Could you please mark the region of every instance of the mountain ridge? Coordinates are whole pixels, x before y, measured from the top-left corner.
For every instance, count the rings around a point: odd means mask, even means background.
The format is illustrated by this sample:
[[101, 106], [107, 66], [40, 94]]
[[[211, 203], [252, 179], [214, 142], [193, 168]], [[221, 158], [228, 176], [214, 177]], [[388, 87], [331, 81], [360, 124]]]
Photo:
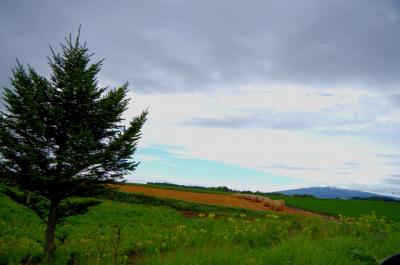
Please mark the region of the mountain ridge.
[[374, 198], [391, 199], [399, 201], [399, 198], [394, 197], [390, 196], [356, 190], [348, 189], [344, 189], [333, 187], [325, 186], [327, 187], [312, 187], [295, 189], [278, 191], [276, 192], [288, 195], [311, 195], [318, 198], [327, 198], [331, 199], [336, 198], [347, 199], [358, 198], [363, 199]]

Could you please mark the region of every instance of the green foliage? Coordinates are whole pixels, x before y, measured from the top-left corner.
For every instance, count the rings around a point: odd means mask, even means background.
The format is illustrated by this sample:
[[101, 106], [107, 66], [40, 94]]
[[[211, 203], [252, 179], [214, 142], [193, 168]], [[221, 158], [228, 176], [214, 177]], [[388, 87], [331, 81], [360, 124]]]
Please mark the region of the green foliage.
[[[294, 194], [290, 196], [294, 197], [315, 197], [315, 196], [308, 194]], [[278, 194], [274, 194], [278, 196], [279, 196], [279, 192]]]
[[371, 239], [371, 237], [378, 236], [384, 236], [389, 234], [393, 232], [393, 228], [391, 224], [387, 220], [383, 218], [379, 218], [373, 213], [369, 215], [362, 216], [357, 219], [340, 215], [339, 217], [340, 219], [341, 228], [344, 232], [358, 236], [364, 236]]
[[[4, 186], [2, 189], [5, 194], [16, 202], [21, 204], [31, 209], [45, 222], [47, 221], [47, 217], [49, 213], [49, 201], [36, 194], [24, 192], [16, 188]], [[97, 205], [101, 201], [88, 198], [76, 198], [72, 197], [66, 199], [61, 202], [57, 210], [57, 214], [58, 218], [57, 223], [61, 222], [67, 217], [71, 216], [85, 213], [91, 207]]]
[[43, 253], [44, 233], [45, 225], [43, 221], [38, 218], [34, 213], [25, 207], [14, 202], [0, 193], [0, 264], [20, 264], [24, 259], [29, 265], [28, 261], [36, 261], [41, 260]]
[[[385, 257], [396, 252], [400, 243], [400, 226], [373, 215], [356, 218], [342, 218], [334, 222], [328, 222], [317, 218], [271, 213], [262, 215], [237, 212], [229, 212], [225, 215], [212, 212], [195, 212], [189, 217], [169, 207], [116, 202], [105, 200], [99, 205], [95, 206], [85, 215], [68, 217], [65, 222], [61, 224], [57, 233], [58, 250], [55, 257], [55, 264], [140, 264], [144, 265], [169, 264], [233, 264], [338, 264], [376, 264]], [[5, 264], [35, 263], [45, 264], [41, 256], [44, 224], [35, 215], [1, 195], [0, 224], [0, 260]]]
[[40, 218], [45, 222], [46, 222], [49, 211], [49, 201], [34, 193], [26, 192], [22, 191], [19, 189], [15, 187], [2, 186], [2, 192], [12, 199], [16, 202], [29, 208]]
[[351, 200], [329, 199], [323, 199], [308, 197], [277, 196], [271, 196], [271, 198], [285, 200], [286, 204], [290, 206], [314, 212], [336, 216], [343, 215], [351, 217], [359, 217], [363, 215], [369, 215], [373, 213], [381, 218], [384, 217], [394, 221], [400, 222], [400, 203], [396, 202], [373, 201], [367, 200]]
[[147, 111], [142, 112], [139, 116], [133, 117], [127, 127], [122, 125], [122, 116], [128, 105], [129, 99], [127, 99], [128, 84], [109, 90], [98, 87], [96, 76], [101, 69], [102, 61], [90, 64], [91, 54], [85, 44], [80, 44], [79, 35], [73, 42], [71, 36], [62, 47], [62, 53], [53, 53], [48, 62], [52, 71], [49, 79], [41, 76], [29, 65], [26, 70], [19, 62], [12, 72], [11, 82], [13, 89], [8, 88], [4, 89], [4, 97], [6, 112], [0, 112], [0, 181], [13, 188], [8, 193], [13, 199], [28, 206], [41, 218], [47, 221], [46, 238], [46, 253], [51, 264], [54, 247], [53, 240], [57, 222], [68, 216], [83, 213], [96, 202], [69, 200], [69, 198], [79, 196], [90, 196], [96, 191], [107, 189], [109, 185], [120, 182], [125, 174], [135, 169], [138, 164], [131, 159], [136, 150], [137, 143], [141, 135], [141, 129], [146, 120]]
[[4, 96], [7, 112], [0, 114], [0, 167], [1, 177], [6, 179], [10, 185], [17, 186], [23, 190], [30, 191], [54, 201], [59, 201], [70, 196], [83, 195], [107, 184], [121, 180], [124, 174], [135, 169], [137, 164], [130, 159], [136, 149], [136, 144], [140, 137], [140, 130], [146, 119], [147, 111], [133, 118], [127, 128], [121, 125], [123, 113], [126, 109], [129, 101], [126, 97], [127, 84], [107, 92], [105, 88], [98, 88], [96, 76], [101, 69], [102, 61], [90, 65], [91, 54], [85, 44], [81, 46], [78, 35], [74, 43], [70, 38], [62, 48], [62, 54], [53, 53], [49, 63], [52, 71], [50, 80], [37, 74], [30, 66], [27, 71], [20, 63], [13, 71], [11, 82], [15, 89], [5, 89]]
[[392, 202], [396, 202], [400, 203], [400, 200], [392, 197], [382, 196], [373, 196], [369, 197], [353, 197], [349, 199], [354, 200], [366, 200], [379, 201]]

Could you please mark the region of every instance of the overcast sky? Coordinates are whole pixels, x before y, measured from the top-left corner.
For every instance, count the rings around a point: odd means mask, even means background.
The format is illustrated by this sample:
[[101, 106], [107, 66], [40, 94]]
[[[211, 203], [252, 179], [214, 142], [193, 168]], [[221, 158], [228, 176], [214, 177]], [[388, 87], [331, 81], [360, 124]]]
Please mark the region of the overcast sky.
[[142, 162], [137, 171], [127, 178], [136, 181], [165, 181], [177, 183], [205, 185], [225, 185], [235, 188], [267, 191], [315, 185], [322, 186], [326, 185], [400, 195], [400, 1], [371, 0], [233, 1], [186, 1], [182, 0], [106, 1], [3, 0], [0, 4], [0, 86], [9, 86], [9, 78], [17, 56], [22, 64], [29, 64], [46, 77], [50, 74], [46, 56], [50, 55], [49, 44], [57, 51], [64, 37], [82, 25], [81, 38], [86, 41], [96, 60], [105, 58], [103, 70], [98, 74], [101, 86], [117, 87], [127, 81], [130, 85], [131, 106], [126, 117], [136, 114], [148, 106], [151, 110], [136, 159]]

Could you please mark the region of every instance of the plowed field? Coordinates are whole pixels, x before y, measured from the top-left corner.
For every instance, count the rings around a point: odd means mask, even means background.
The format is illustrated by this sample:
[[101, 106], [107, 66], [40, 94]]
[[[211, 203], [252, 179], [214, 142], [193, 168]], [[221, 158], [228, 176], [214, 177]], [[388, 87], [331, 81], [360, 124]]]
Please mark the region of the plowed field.
[[[174, 190], [158, 188], [141, 186], [131, 185], [121, 185], [119, 190], [126, 192], [131, 192], [138, 193], [166, 198], [182, 200], [191, 202], [225, 206], [232, 207], [244, 208], [258, 211], [267, 210], [261, 203], [249, 201], [244, 199], [240, 199], [232, 195], [216, 194]], [[286, 207], [286, 212], [293, 214], [298, 214], [310, 216], [316, 216], [317, 214], [310, 212], [302, 210]]]

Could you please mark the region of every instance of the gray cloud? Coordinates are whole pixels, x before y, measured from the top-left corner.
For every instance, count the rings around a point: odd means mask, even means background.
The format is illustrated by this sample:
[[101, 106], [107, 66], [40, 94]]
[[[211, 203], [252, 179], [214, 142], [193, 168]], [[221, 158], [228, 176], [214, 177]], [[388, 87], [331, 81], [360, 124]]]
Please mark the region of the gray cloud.
[[399, 187], [393, 187], [393, 185], [379, 185], [381, 186], [373, 185], [369, 185], [361, 184], [351, 183], [345, 187], [343, 188], [348, 188], [350, 189], [366, 191], [388, 196], [394, 196], [400, 198], [400, 191]]
[[182, 124], [188, 126], [208, 127], [215, 128], [228, 128], [235, 129], [264, 128], [273, 129], [296, 130], [300, 130], [310, 128], [311, 124], [305, 119], [301, 120], [297, 120], [293, 118], [287, 119], [286, 120], [278, 115], [272, 116], [269, 118], [265, 117], [265, 118], [254, 116], [249, 116], [243, 117], [232, 117], [232, 116], [220, 118], [202, 118], [198, 117], [183, 122]]
[[323, 170], [325, 171], [327, 169], [323, 169], [316, 167], [308, 167], [294, 166], [283, 164], [273, 164], [275, 165], [268, 166], [264, 166], [261, 168], [272, 169], [279, 169], [294, 170], [298, 170], [315, 171], [319, 171]]
[[317, 93], [310, 93], [306, 95], [311, 96], [316, 96], [327, 97], [331, 97], [335, 95], [331, 93], [319, 92]]
[[176, 0], [120, 1], [113, 3], [105, 0], [93, 2], [87, 1], [58, 1], [42, 0], [36, 1], [4, 0], [0, 13], [0, 85], [7, 85], [11, 67], [15, 64], [14, 58], [19, 57], [23, 63], [29, 63], [43, 73], [48, 74], [46, 57], [49, 53], [48, 44], [56, 45], [67, 33], [76, 31], [78, 24], [83, 24], [82, 37], [88, 41], [89, 46], [100, 58], [107, 58], [100, 80], [115, 85], [130, 81], [134, 90], [140, 93], [182, 91], [206, 91], [252, 83], [280, 83], [325, 85], [355, 85], [381, 88], [391, 88], [399, 84], [400, 8], [396, 1], [346, 0], [325, 1], [309, 0], [294, 3], [288, 0], [252, 1], [182, 1]]
[[394, 103], [396, 105], [400, 107], [400, 94], [398, 94], [390, 96], [390, 98]]
[[[94, 60], [107, 59], [99, 76], [100, 83], [113, 86], [129, 81], [133, 90], [139, 93], [203, 92], [212, 94], [216, 90], [228, 91], [243, 85], [269, 85], [274, 84], [313, 85], [321, 88], [318, 96], [329, 97], [335, 95], [322, 90], [326, 87], [342, 86], [375, 89], [382, 92], [394, 104], [400, 105], [399, 91], [400, 77], [400, 5], [398, 0], [328, 0], [324, 1], [312, 0], [295, 1], [281, 0], [230, 1], [226, 0], [211, 1], [157, 0], [82, 1], [74, 0], [67, 1], [39, 0], [34, 1], [12, 0], [3, 0], [0, 9], [0, 87], [8, 86], [12, 67], [16, 65], [16, 56], [24, 64], [30, 63], [40, 74], [49, 75], [46, 56], [50, 55], [49, 44], [59, 51], [59, 43], [70, 32], [75, 32], [82, 23], [82, 39], [88, 41], [88, 47], [95, 52]], [[338, 109], [325, 110], [321, 113], [300, 113], [245, 112], [242, 116], [210, 117], [198, 117], [182, 122], [188, 126], [205, 126], [217, 128], [263, 128], [293, 130], [306, 130], [324, 126], [328, 128], [345, 125], [354, 125], [372, 122], [375, 114], [389, 113], [385, 108], [374, 108], [380, 101], [373, 97], [370, 102], [358, 102], [365, 107], [352, 111], [355, 117], [339, 119], [334, 114]], [[399, 141], [398, 132], [400, 128], [399, 124], [375, 128], [381, 135], [380, 139], [394, 147]], [[329, 169], [286, 165], [269, 165], [284, 169], [324, 171]], [[342, 174], [353, 165], [349, 163], [339, 170]], [[389, 182], [397, 184], [397, 178], [388, 177]], [[398, 165], [398, 158], [390, 160], [391, 165]], [[341, 106], [344, 110], [350, 106]]]
[[395, 185], [400, 187], [400, 174], [396, 174], [398, 175], [392, 175], [386, 176], [389, 178], [384, 179], [384, 183], [385, 182], [388, 184]]
[[346, 167], [347, 168], [358, 168], [362, 165], [360, 163], [348, 161], [343, 163]]
[[371, 122], [372, 117], [367, 117], [339, 118], [335, 117], [335, 112], [330, 110], [321, 112], [306, 112], [302, 111], [282, 112], [278, 112], [267, 109], [260, 111], [249, 111], [240, 116], [228, 116], [216, 118], [210, 117], [195, 117], [180, 123], [185, 126], [207, 127], [216, 128], [247, 129], [255, 128], [268, 129], [293, 130], [310, 130], [322, 128], [326, 131], [334, 131], [335, 127], [356, 125]]
[[396, 174], [392, 175], [388, 175], [383, 181], [385, 181], [383, 182], [389, 185], [394, 189], [397, 189], [399, 195], [400, 193], [400, 174]]
[[333, 170], [328, 168], [312, 167], [295, 166], [291, 165], [283, 164], [272, 164], [274, 165], [263, 166], [260, 168], [269, 169], [278, 169], [291, 170], [310, 171], [319, 171], [332, 172], [338, 174], [349, 174], [349, 172], [348, 171], [338, 170]]
[[377, 153], [373, 153], [373, 155], [387, 159], [392, 160], [392, 161], [395, 160], [400, 160], [400, 154], [387, 154]]
[[206, 127], [219, 128], [240, 128], [253, 127], [253, 121], [240, 117], [224, 117], [226, 118], [221, 118], [217, 119], [213, 118], [195, 118], [185, 121], [182, 123], [183, 125], [192, 126]]

